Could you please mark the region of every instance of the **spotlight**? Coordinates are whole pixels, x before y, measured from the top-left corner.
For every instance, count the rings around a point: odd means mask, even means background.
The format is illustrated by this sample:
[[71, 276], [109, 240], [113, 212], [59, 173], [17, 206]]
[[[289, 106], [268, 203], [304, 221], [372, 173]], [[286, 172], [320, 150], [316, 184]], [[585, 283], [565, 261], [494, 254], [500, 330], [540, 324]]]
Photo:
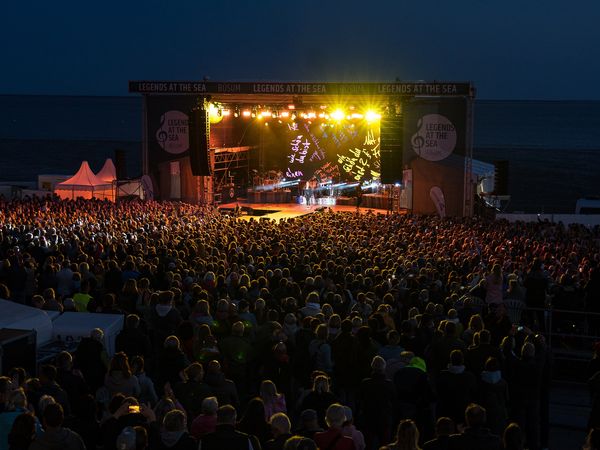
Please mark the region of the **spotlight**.
[[376, 112], [372, 110], [368, 110], [365, 115], [365, 120], [366, 118], [367, 122], [373, 122], [379, 120], [381, 117], [381, 115]]
[[351, 118], [356, 119], [362, 119], [363, 117], [363, 115], [359, 113], [352, 113], [351, 116]]
[[344, 112], [342, 110], [338, 109], [331, 114], [331, 118], [337, 121], [339, 121], [343, 120], [344, 116]]
[[251, 117], [252, 114], [250, 110], [244, 110], [242, 113], [243, 117]]
[[293, 110], [295, 109], [295, 105], [293, 104], [289, 104], [288, 107], [288, 109]]
[[226, 116], [230, 116], [231, 112], [231, 111], [227, 109], [223, 109], [221, 112], [223, 116], [228, 117]]
[[263, 110], [265, 111], [261, 111], [260, 115], [263, 117], [270, 117], [272, 116], [272, 112], [268, 110]]
[[287, 118], [291, 115], [290, 114], [289, 111], [283, 111], [280, 113], [280, 117]]

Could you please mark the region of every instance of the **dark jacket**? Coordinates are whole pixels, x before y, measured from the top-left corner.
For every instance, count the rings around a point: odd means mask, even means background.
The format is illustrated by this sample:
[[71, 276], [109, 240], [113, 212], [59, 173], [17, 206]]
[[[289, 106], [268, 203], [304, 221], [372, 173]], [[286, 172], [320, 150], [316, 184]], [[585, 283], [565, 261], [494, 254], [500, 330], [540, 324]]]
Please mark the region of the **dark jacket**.
[[398, 412], [400, 417], [414, 417], [417, 412], [425, 410], [432, 399], [432, 394], [427, 375], [424, 371], [416, 367], [407, 366], [398, 370], [394, 376], [394, 384], [397, 392]]
[[260, 444], [255, 437], [235, 430], [234, 425], [221, 424], [216, 426], [216, 431], [203, 436], [200, 441], [201, 449], [204, 450], [249, 450], [249, 442], [251, 443], [253, 450], [261, 450]]
[[202, 402], [206, 397], [212, 396], [212, 391], [208, 385], [202, 382], [192, 381], [176, 383], [173, 387], [174, 394], [186, 411], [188, 417], [191, 421], [200, 414]]
[[292, 438], [292, 434], [283, 434], [285, 435], [281, 435], [276, 438], [270, 440], [265, 444], [264, 449], [267, 450], [283, 450], [284, 448], [285, 443], [291, 436]]
[[161, 450], [197, 450], [198, 446], [197, 442], [187, 431], [179, 432], [169, 432], [163, 431], [161, 434], [161, 440], [159, 448]]
[[333, 393], [327, 392], [318, 393], [317, 391], [310, 391], [302, 401], [299, 411], [303, 411], [307, 409], [314, 409], [317, 413], [319, 425], [322, 427], [326, 427], [325, 418], [325, 414], [328, 407], [332, 404], [337, 402], [337, 399]]
[[104, 347], [101, 343], [87, 336], [81, 340], [75, 352], [75, 367], [80, 369], [86, 381], [92, 392], [94, 392], [104, 384], [104, 380], [107, 368], [103, 360]]
[[63, 409], [65, 417], [69, 416], [71, 413], [71, 406], [69, 397], [67, 393], [59, 384], [55, 382], [50, 382], [42, 385], [38, 392], [39, 392], [40, 397], [44, 395], [49, 395], [53, 397], [56, 401], [56, 402], [60, 403]]
[[467, 427], [462, 434], [455, 434], [450, 436], [448, 450], [502, 450], [502, 445], [500, 437], [491, 433], [489, 429], [485, 428], [475, 428]]
[[58, 428], [60, 429], [47, 431], [33, 441], [28, 450], [87, 450], [82, 439], [78, 434], [67, 428]]
[[239, 409], [239, 400], [236, 385], [230, 380], [225, 378], [224, 373], [207, 373], [204, 379], [204, 381], [212, 391], [213, 395], [217, 397], [219, 405], [224, 405], [229, 404], [233, 406], [237, 409]]
[[135, 356], [142, 356], [147, 360], [152, 354], [152, 346], [149, 337], [140, 330], [135, 328], [125, 328], [117, 335], [115, 343], [115, 349], [117, 352], [121, 351], [125, 352], [130, 359]]
[[176, 333], [177, 328], [182, 320], [180, 312], [174, 307], [168, 308], [167, 306], [158, 304], [150, 310], [150, 322], [154, 336], [154, 344], [162, 348], [165, 338]]
[[449, 446], [450, 436], [440, 436], [427, 442], [422, 445], [422, 450], [448, 450]]
[[373, 373], [371, 377], [364, 379], [361, 383], [359, 393], [359, 418], [362, 424], [370, 429], [387, 425], [391, 428], [391, 423], [395, 411], [396, 391], [394, 383], [383, 374]]
[[477, 391], [477, 381], [475, 377], [472, 373], [465, 371], [461, 373], [453, 373], [448, 370], [444, 370], [439, 375], [437, 381], [437, 392], [438, 404], [437, 415], [450, 417], [456, 423], [460, 423], [464, 422], [464, 416], [466, 408], [471, 402], [475, 400]]
[[480, 379], [479, 398], [479, 404], [485, 408], [487, 412], [487, 425], [494, 434], [502, 435], [506, 425], [507, 425], [508, 413], [507, 407], [509, 398], [508, 395], [508, 384], [500, 375], [500, 371], [494, 372], [483, 371], [481, 381]]
[[169, 382], [172, 386], [181, 381], [180, 373], [186, 366], [186, 359], [183, 352], [175, 348], [166, 348], [159, 354], [158, 363], [158, 368], [155, 386], [162, 393], [165, 383]]
[[333, 371], [337, 385], [343, 388], [350, 388], [356, 386], [360, 380], [357, 379], [355, 368], [356, 366], [356, 346], [357, 348], [356, 338], [350, 333], [341, 332], [331, 343], [332, 359], [334, 363]]

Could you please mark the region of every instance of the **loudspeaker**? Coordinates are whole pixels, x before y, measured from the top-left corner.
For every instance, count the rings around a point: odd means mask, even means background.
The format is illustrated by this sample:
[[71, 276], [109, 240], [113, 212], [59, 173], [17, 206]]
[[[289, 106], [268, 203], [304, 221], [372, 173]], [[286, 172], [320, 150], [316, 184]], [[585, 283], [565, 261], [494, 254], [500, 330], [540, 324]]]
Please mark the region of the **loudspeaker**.
[[509, 161], [504, 160], [502, 161], [494, 161], [495, 170], [494, 175], [494, 194], [499, 195], [509, 195], [509, 190], [508, 186], [509, 178]]
[[119, 149], [115, 149], [114, 152], [115, 164], [116, 174], [117, 180], [122, 180], [127, 178], [126, 155], [125, 150]]
[[211, 175], [210, 170], [208, 153], [209, 149], [210, 129], [209, 114], [208, 110], [202, 106], [197, 106], [190, 112], [189, 125], [190, 161], [192, 174], [195, 176], [207, 176]]
[[400, 114], [386, 114], [382, 116], [380, 123], [380, 160], [381, 184], [393, 184], [402, 182], [403, 172], [403, 145], [404, 129], [403, 116]]

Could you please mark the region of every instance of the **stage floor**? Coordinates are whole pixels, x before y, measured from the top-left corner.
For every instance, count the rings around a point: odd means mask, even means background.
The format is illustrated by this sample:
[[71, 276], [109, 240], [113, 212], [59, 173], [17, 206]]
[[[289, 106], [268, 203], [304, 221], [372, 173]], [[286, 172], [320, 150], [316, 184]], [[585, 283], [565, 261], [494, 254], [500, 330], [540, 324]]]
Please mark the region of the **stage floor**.
[[[250, 208], [255, 211], [260, 211], [262, 214], [252, 215], [244, 212], [238, 218], [245, 220], [266, 218], [278, 221], [282, 219], [292, 218], [314, 213], [324, 208], [329, 208], [336, 212], [356, 212], [356, 206], [336, 205], [329, 206], [319, 205], [312, 205], [308, 206], [294, 203], [249, 203], [240, 201], [219, 205], [218, 209], [233, 210], [237, 205], [244, 210]], [[372, 213], [377, 214], [386, 214], [388, 211], [380, 209], [366, 208], [359, 208], [359, 212], [362, 214]]]

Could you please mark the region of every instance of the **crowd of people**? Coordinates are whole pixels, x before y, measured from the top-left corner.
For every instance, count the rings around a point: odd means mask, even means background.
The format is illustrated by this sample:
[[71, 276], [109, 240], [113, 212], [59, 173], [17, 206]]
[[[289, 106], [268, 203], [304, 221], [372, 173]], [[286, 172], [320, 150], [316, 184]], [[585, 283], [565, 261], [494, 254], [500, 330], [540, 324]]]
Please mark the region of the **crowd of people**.
[[[101, 329], [93, 329], [72, 353], [65, 351], [33, 373], [15, 366], [0, 379], [0, 449], [178, 449], [356, 450], [437, 449], [540, 449], [549, 447], [548, 407], [552, 360], [544, 338], [543, 313], [549, 294], [569, 308], [600, 313], [600, 229], [549, 223], [512, 223], [474, 218], [455, 219], [394, 214], [336, 213], [330, 210], [278, 221], [227, 218], [212, 208], [169, 202], [122, 203], [28, 199], [0, 203], [0, 298], [46, 310], [125, 315], [125, 326], [117, 337], [115, 353], [109, 355]], [[600, 438], [593, 422], [586, 448], [597, 449]], [[516, 301], [529, 308], [515, 320], [508, 307]]]

